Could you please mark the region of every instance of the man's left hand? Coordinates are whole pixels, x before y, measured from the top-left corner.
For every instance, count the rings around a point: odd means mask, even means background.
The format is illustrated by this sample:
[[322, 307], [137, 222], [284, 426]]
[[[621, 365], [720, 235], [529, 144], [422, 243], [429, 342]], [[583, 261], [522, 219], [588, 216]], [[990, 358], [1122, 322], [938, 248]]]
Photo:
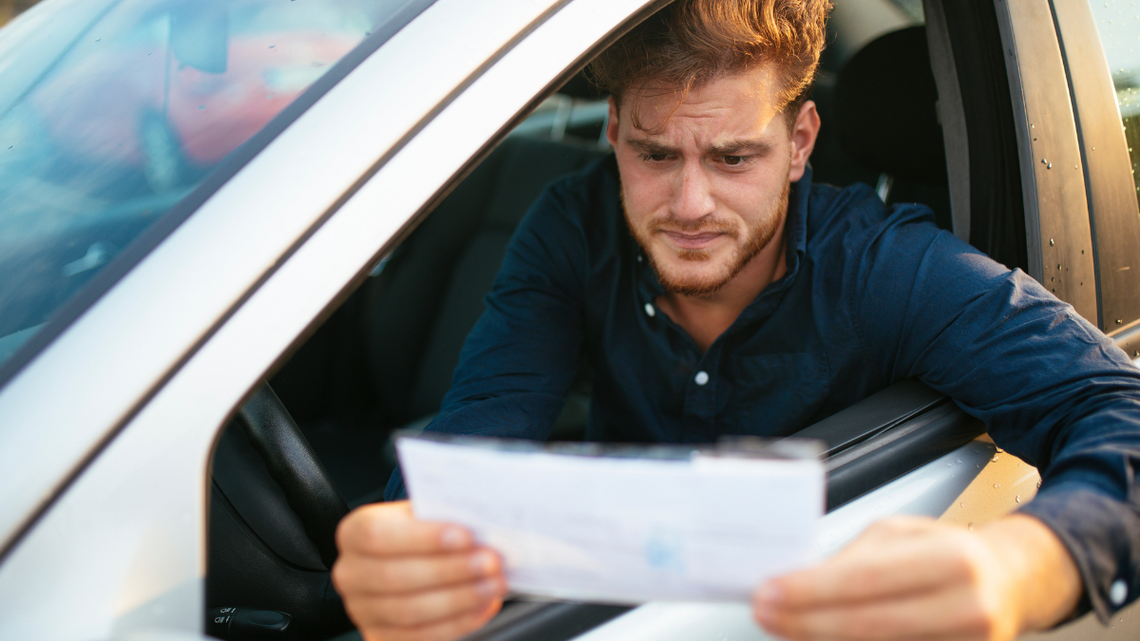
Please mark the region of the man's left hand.
[[1023, 632], [1051, 627], [1072, 613], [1081, 594], [1082, 582], [1070, 554], [1055, 534], [1040, 521], [1025, 515], [1010, 515], [975, 531], [925, 518], [899, 516], [874, 524], [850, 545], [820, 565], [766, 582], [756, 591], [753, 601], [755, 619], [770, 633], [793, 640], [836, 639], [984, 639], [990, 641], [1012, 640]]

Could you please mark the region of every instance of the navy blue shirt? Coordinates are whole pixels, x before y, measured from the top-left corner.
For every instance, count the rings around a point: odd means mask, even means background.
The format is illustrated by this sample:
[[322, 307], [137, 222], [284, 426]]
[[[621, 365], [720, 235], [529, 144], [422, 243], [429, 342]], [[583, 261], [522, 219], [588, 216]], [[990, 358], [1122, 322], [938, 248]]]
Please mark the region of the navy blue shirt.
[[[963, 410], [983, 421], [997, 444], [1041, 470], [1043, 481], [1037, 498], [1020, 509], [1049, 524], [1072, 552], [1086, 585], [1087, 603], [1104, 620], [1140, 593], [1140, 504], [1136, 471], [1140, 461], [1140, 371], [1114, 343], [1023, 272], [1009, 270], [933, 224], [931, 211], [917, 204], [887, 208], [864, 184], [842, 189], [812, 184], [810, 171], [793, 186], [786, 227], [787, 273], [765, 289], [705, 352], [653, 302], [665, 292], [621, 216], [617, 165], [612, 155], [548, 188], [519, 225], [486, 303], [486, 311], [467, 339], [450, 390], [429, 430], [544, 440], [549, 435], [585, 351], [592, 365], [593, 383], [587, 439], [622, 442], [709, 442], [725, 434], [786, 435], [826, 417], [901, 379], [916, 378], [956, 401]], [[388, 499], [404, 495], [398, 469], [387, 487]]]

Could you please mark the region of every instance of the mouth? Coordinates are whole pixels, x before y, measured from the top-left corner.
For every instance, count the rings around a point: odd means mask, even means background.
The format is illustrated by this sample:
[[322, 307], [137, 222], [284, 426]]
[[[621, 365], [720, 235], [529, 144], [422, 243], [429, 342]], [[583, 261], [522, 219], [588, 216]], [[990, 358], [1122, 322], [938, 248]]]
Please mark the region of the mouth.
[[715, 242], [725, 234], [721, 232], [708, 231], [691, 233], [662, 230], [662, 233], [669, 238], [672, 244], [681, 249], [694, 250], [707, 249]]

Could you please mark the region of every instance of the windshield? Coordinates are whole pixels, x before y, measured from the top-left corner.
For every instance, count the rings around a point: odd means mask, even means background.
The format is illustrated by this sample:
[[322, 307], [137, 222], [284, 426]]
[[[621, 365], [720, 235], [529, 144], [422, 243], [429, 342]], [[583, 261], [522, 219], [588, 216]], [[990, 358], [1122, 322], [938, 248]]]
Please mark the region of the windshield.
[[192, 191], [218, 164], [263, 127], [375, 29], [410, 3], [406, 0], [46, 0], [0, 31], [0, 366], [69, 299], [143, 231]]

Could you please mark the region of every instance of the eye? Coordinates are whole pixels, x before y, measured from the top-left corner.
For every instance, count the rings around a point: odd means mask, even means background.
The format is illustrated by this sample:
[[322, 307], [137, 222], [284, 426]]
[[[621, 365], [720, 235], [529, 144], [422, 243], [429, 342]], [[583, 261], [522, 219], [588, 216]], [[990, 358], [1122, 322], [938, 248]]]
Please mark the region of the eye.
[[722, 159], [725, 164], [731, 166], [737, 166], [743, 164], [745, 160], [745, 156], [729, 155], [725, 155]]
[[640, 158], [645, 161], [652, 162], [663, 162], [669, 159], [669, 154], [661, 153], [644, 153], [640, 154]]

